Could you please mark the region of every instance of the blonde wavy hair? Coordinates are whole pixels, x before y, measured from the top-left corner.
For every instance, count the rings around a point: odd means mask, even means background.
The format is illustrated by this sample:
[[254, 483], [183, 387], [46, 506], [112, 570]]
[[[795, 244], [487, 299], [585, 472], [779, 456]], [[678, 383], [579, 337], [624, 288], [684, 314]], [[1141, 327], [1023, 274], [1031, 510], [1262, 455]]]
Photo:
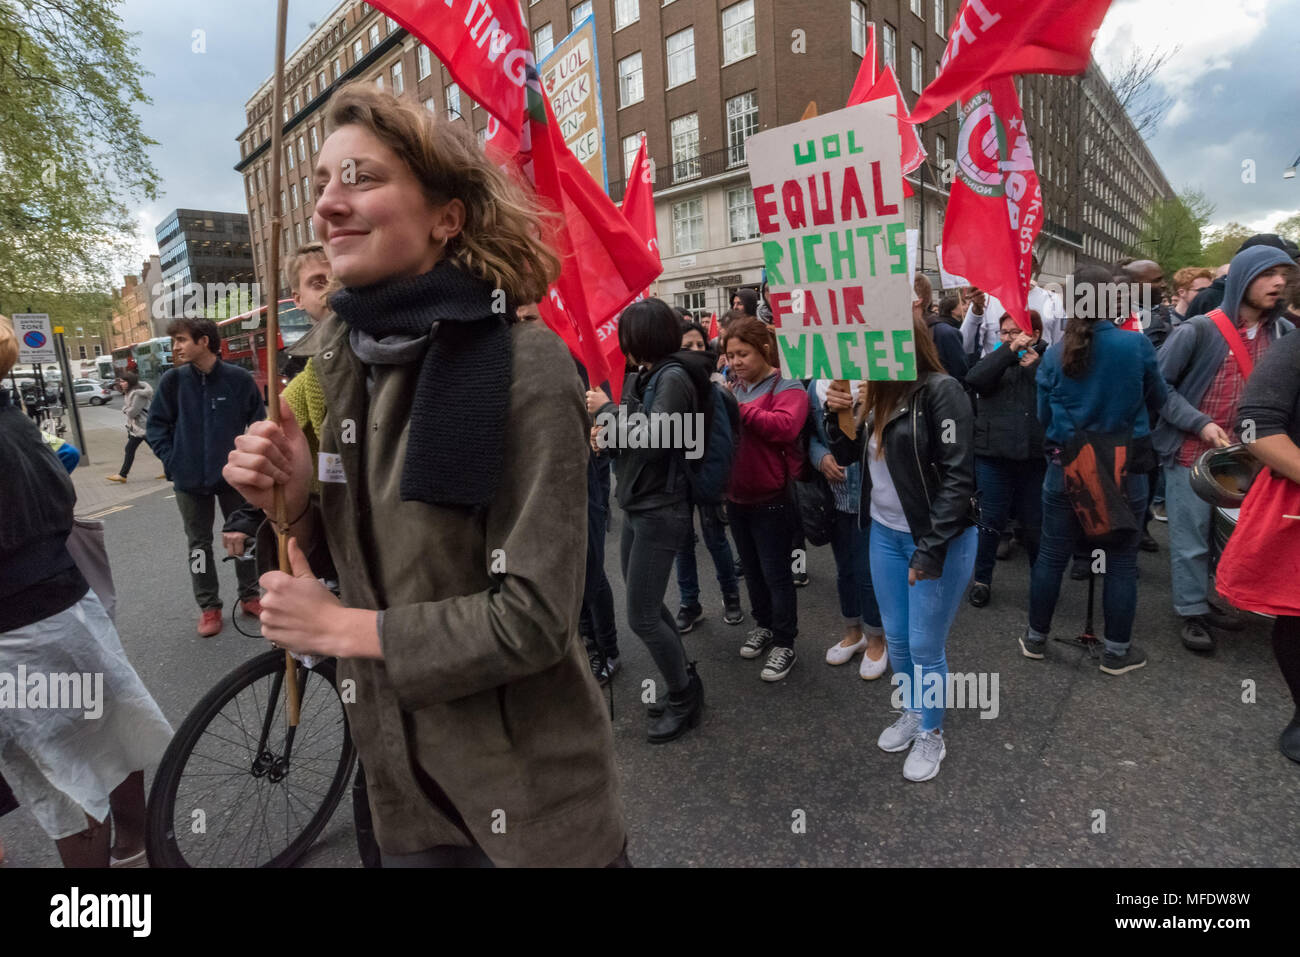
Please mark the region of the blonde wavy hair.
[[362, 126], [397, 154], [417, 178], [430, 202], [438, 206], [454, 198], [465, 204], [466, 216], [462, 231], [448, 242], [445, 256], [472, 274], [504, 290], [514, 303], [533, 303], [542, 300], [561, 269], [558, 258], [541, 239], [543, 224], [555, 216], [543, 210], [520, 186], [490, 160], [473, 135], [460, 123], [436, 120], [429, 110], [360, 81], [342, 88], [330, 101], [326, 122], [326, 135], [346, 125]]

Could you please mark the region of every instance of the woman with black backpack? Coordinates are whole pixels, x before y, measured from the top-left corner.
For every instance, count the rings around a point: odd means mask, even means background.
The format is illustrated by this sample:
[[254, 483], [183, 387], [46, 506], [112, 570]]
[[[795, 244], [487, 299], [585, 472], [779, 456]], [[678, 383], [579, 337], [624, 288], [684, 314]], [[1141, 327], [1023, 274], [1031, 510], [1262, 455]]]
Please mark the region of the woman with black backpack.
[[[650, 298], [629, 305], [619, 319], [620, 350], [638, 367], [627, 375], [620, 403], [613, 403], [601, 389], [587, 391], [587, 408], [597, 422], [592, 431], [592, 446], [613, 456], [617, 482], [616, 499], [625, 512], [619, 554], [627, 592], [628, 625], [646, 645], [666, 684], [667, 700], [648, 709], [648, 741], [657, 744], [675, 740], [699, 722], [703, 704], [703, 685], [687, 657], [675, 619], [663, 601], [678, 549], [691, 532], [693, 512], [688, 464], [682, 450], [660, 440], [679, 427], [681, 437], [694, 435], [703, 443], [703, 397], [709, 395], [712, 362], [706, 353], [682, 349], [681, 318], [662, 300]], [[629, 438], [641, 427], [653, 441], [623, 442], [617, 423], [627, 421]]]

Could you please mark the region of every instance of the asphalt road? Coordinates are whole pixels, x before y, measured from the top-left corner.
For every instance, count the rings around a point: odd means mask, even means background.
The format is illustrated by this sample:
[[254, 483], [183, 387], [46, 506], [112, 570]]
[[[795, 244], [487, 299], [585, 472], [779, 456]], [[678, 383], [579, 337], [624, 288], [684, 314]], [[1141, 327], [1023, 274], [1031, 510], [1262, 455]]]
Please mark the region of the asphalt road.
[[[903, 756], [879, 752], [874, 739], [892, 720], [888, 679], [864, 683], [855, 663], [834, 669], [823, 662], [825, 649], [840, 637], [830, 549], [811, 550], [811, 586], [800, 591], [799, 663], [785, 681], [768, 685], [757, 678], [761, 665], [736, 654], [750, 623], [725, 626], [708, 553], [698, 548], [707, 619], [685, 638], [705, 685], [707, 708], [703, 725], [675, 743], [656, 747], [645, 742], [641, 682], [656, 676], [643, 645], [622, 627], [623, 672], [614, 680], [615, 737], [633, 861], [640, 866], [872, 866], [1300, 866], [1300, 768], [1280, 755], [1275, 739], [1291, 715], [1290, 700], [1270, 653], [1268, 625], [1256, 619], [1207, 659], [1183, 650], [1170, 608], [1165, 526], [1156, 525], [1161, 554], [1143, 554], [1135, 634], [1150, 658], [1147, 668], [1121, 677], [1105, 676], [1083, 650], [1053, 642], [1045, 662], [1022, 658], [1014, 637], [1026, 625], [1027, 565], [1022, 550], [998, 565], [993, 603], [982, 610], [964, 604], [947, 643], [950, 669], [998, 676], [998, 716], [984, 719], [976, 709], [951, 710], [946, 718], [947, 757], [936, 780], [916, 785], [902, 779]], [[264, 648], [230, 627], [213, 640], [197, 638], [180, 519], [168, 490], [161, 489], [104, 518], [118, 587], [120, 632], [132, 661], [174, 726], [218, 678]], [[56, 853], [25, 809], [0, 819], [0, 835], [13, 866], [58, 866]], [[304, 863], [309, 866], [357, 866], [347, 798]], [[1072, 636], [1082, 625], [1086, 586], [1066, 580], [1055, 633]], [[622, 589], [616, 567], [617, 514], [607, 557], [622, 623]], [[234, 592], [234, 572], [228, 563], [220, 571], [229, 609]], [[1243, 703], [1245, 684], [1253, 682], [1255, 702]]]

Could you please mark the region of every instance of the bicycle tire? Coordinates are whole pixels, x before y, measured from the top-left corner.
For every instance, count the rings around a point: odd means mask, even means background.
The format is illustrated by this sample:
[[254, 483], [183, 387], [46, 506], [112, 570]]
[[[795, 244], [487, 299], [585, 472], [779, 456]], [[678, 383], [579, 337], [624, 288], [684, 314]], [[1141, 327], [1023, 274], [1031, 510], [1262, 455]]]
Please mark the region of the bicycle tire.
[[[258, 683], [284, 673], [284, 652], [272, 650], [247, 661], [224, 677], [193, 708], [178, 729], [163, 756], [154, 777], [147, 806], [146, 849], [152, 867], [242, 866], [216, 859], [205, 864], [180, 845], [176, 820], [178, 796], [188, 768], [194, 763], [196, 748], [230, 703], [235, 702], [242, 719], [241, 694], [251, 690], [256, 705]], [[289, 840], [290, 794], [285, 786], [286, 840], [284, 848], [263, 861], [256, 861], [247, 866], [289, 867], [296, 863], [317, 839], [347, 791], [357, 757], [347, 725], [346, 712], [337, 694], [334, 659], [326, 659], [306, 672], [299, 732], [317, 717], [316, 699], [325, 698], [324, 687], [329, 689], [327, 701], [337, 705], [342, 733], [337, 762], [330, 758], [333, 769], [329, 784], [304, 826], [292, 828], [298, 833]], [[269, 687], [265, 707], [253, 707], [256, 732], [266, 717], [266, 708], [273, 709], [267, 747], [280, 743], [285, 725], [283, 686], [273, 702]], [[311, 729], [304, 740], [293, 742], [300, 751], [290, 755], [289, 771], [282, 781], [270, 781], [268, 776], [254, 774], [251, 766], [240, 775], [224, 772], [234, 783], [243, 777], [277, 786], [291, 779], [295, 770], [306, 773], [301, 748], [317, 730]], [[204, 810], [204, 837], [208, 826], [222, 826], [222, 838], [235, 818], [208, 820], [205, 809], [188, 807], [188, 801], [182, 804], [182, 812], [192, 816], [196, 810]], [[232, 814], [247, 813], [249, 808], [269, 809], [269, 800], [259, 800], [230, 805]], [[247, 747], [248, 730], [244, 729], [245, 746], [251, 756], [255, 749]], [[240, 844], [240, 862], [249, 844]], [[242, 797], [248, 782], [243, 783], [237, 797]], [[194, 771], [194, 777], [215, 775]], [[256, 848], [261, 849], [261, 834], [257, 835]], [[199, 758], [216, 760], [200, 753]]]

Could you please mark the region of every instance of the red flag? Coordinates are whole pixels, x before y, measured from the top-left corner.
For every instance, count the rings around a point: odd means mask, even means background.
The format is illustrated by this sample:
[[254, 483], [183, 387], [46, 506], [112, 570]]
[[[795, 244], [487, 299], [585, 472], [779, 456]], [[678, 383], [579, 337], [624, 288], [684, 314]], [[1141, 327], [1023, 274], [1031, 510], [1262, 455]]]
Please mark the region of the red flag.
[[[647, 250], [660, 262], [660, 253], [657, 237], [657, 225], [653, 197], [653, 181], [646, 140], [644, 136], [628, 177], [626, 190], [620, 210], [646, 245]], [[650, 296], [648, 287], [642, 294], [642, 298]]]
[[711, 315], [711, 319], [708, 333], [708, 337], [710, 342], [716, 339], [720, 334], [720, 330], [717, 317], [716, 312]]
[[953, 23], [938, 75], [925, 89], [912, 112], [913, 123], [925, 122], [955, 102], [986, 88], [994, 78], [1024, 73], [1077, 74], [1087, 70], [1095, 36], [1112, 0], [1059, 0], [1049, 3], [1038, 0], [964, 0]]
[[867, 31], [867, 40], [866, 49], [857, 76], [846, 105], [855, 105], [872, 98], [869, 93], [876, 81], [875, 63], [876, 59], [874, 22], [866, 25]]
[[1006, 75], [964, 102], [956, 156], [957, 179], [953, 183], [943, 229], [944, 266], [948, 271], [962, 276], [997, 299], [1027, 333], [1031, 330], [1025, 301], [1031, 276], [1032, 245], [1043, 223], [1042, 195], [1014, 82]]
[[[887, 67], [885, 73], [877, 75], [875, 71], [875, 43], [874, 24], [868, 24], [868, 46], [846, 106], [852, 106], [864, 102], [893, 95], [899, 108], [897, 114], [900, 139], [902, 144], [901, 167], [904, 174], [916, 169], [923, 161], [926, 155], [919, 133], [912, 122], [892, 67]], [[903, 197], [913, 196], [913, 191], [905, 178], [902, 183]]]
[[586, 365], [593, 386], [609, 378], [615, 398], [621, 386], [621, 361], [611, 376], [599, 343], [610, 336], [610, 321], [663, 270], [657, 256], [650, 255], [632, 227], [564, 144], [550, 105], [543, 93], [518, 4], [513, 0], [379, 0], [371, 5], [393, 18], [432, 49], [459, 85], [489, 113], [488, 150], [533, 185], [544, 206], [559, 214], [557, 223], [544, 224], [546, 238], [560, 257], [562, 274], [538, 308], [547, 324], [561, 336], [575, 356]]

